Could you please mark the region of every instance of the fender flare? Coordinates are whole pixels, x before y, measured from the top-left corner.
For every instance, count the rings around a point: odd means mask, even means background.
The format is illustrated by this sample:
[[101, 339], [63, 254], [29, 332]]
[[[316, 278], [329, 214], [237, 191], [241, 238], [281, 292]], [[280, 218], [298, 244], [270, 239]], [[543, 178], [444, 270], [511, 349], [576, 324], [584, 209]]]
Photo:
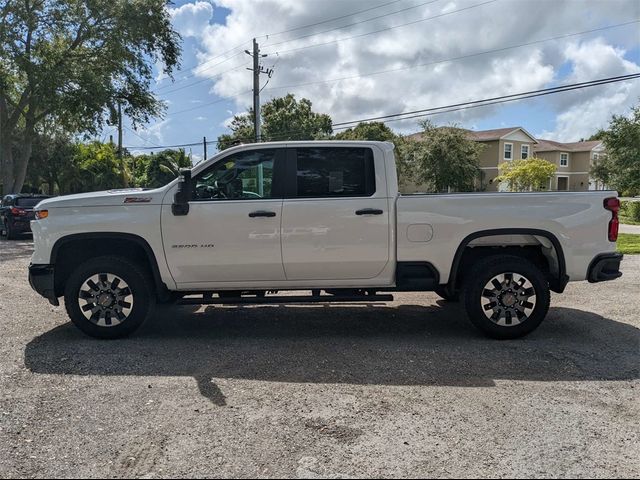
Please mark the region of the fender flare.
[[51, 265], [55, 265], [59, 251], [65, 244], [75, 241], [114, 239], [132, 242], [141, 247], [145, 253], [148, 260], [156, 289], [156, 294], [160, 299], [169, 291], [161, 276], [157, 260], [154, 252], [150, 245], [143, 237], [134, 234], [115, 232], [91, 232], [89, 233], [83, 233], [66, 235], [56, 240], [52, 249], [50, 261]]
[[546, 230], [526, 228], [502, 228], [500, 229], [491, 229], [474, 232], [463, 239], [456, 251], [452, 264], [447, 288], [452, 288], [455, 286], [462, 257], [467, 246], [475, 239], [484, 237], [506, 235], [531, 235], [544, 237], [550, 241], [554, 248], [557, 256], [559, 269], [557, 278], [552, 278], [550, 282], [550, 286], [553, 291], [559, 293], [563, 292], [570, 278], [566, 274], [566, 265], [564, 252], [561, 244], [556, 236], [552, 233]]

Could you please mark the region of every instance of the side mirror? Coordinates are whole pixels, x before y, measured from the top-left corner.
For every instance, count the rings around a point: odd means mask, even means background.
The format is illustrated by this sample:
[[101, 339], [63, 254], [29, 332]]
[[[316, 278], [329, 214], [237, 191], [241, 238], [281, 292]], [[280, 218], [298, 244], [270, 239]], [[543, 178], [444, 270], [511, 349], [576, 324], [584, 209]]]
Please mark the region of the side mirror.
[[192, 186], [191, 169], [182, 169], [180, 172], [181, 174], [177, 190], [174, 197], [174, 202], [172, 205], [172, 213], [176, 216], [186, 216], [189, 212], [189, 201], [192, 196]]

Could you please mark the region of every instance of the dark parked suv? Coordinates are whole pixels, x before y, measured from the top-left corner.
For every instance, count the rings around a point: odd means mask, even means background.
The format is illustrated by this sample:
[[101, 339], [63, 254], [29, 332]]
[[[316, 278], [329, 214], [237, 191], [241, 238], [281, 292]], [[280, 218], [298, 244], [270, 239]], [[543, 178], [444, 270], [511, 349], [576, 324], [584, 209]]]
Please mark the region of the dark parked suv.
[[42, 200], [50, 197], [44, 195], [22, 194], [11, 194], [4, 197], [0, 206], [0, 233], [10, 239], [15, 239], [17, 235], [31, 232], [30, 223], [35, 217], [34, 207]]

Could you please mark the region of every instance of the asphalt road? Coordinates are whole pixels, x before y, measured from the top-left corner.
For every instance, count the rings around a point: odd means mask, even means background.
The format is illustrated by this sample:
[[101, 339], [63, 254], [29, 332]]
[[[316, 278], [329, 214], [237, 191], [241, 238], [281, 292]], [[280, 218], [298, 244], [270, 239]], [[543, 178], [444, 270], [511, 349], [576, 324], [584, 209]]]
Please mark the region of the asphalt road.
[[28, 241], [0, 243], [0, 476], [5, 477], [325, 477], [638, 477], [640, 471], [640, 256], [626, 257], [621, 280], [598, 285], [571, 284], [563, 296], [554, 295], [548, 319], [537, 332], [523, 340], [502, 342], [485, 339], [474, 330], [458, 305], [439, 302], [434, 294], [401, 294], [394, 303], [373, 306], [219, 307], [197, 308], [175, 307], [159, 310], [135, 337], [119, 341], [99, 341], [85, 337], [68, 323], [63, 308], [55, 308], [31, 291], [25, 278], [31, 247]]

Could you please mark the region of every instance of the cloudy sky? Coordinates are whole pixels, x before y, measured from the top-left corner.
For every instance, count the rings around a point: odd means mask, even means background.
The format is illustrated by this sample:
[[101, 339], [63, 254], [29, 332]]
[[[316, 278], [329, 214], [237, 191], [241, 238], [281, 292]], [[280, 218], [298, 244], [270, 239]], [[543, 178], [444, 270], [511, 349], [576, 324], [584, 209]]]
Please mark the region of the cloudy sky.
[[[199, 0], [175, 2], [171, 8], [173, 24], [183, 37], [182, 67], [171, 80], [158, 72], [154, 91], [169, 104], [165, 118], [134, 131], [129, 125], [123, 134], [128, 147], [152, 147], [201, 141], [203, 136], [215, 141], [233, 114], [245, 111], [251, 103], [252, 73], [246, 69], [252, 60], [243, 50], [251, 48], [251, 39], [256, 36], [263, 54], [262, 65], [275, 71], [270, 80], [262, 76], [262, 101], [289, 93], [312, 100], [315, 111], [328, 113], [337, 122], [440, 106], [608, 77], [640, 72], [640, 0]], [[632, 105], [640, 102], [640, 79], [495, 106], [478, 108], [430, 117], [438, 124], [456, 123], [466, 128], [479, 129], [522, 126], [537, 137], [574, 142], [605, 126], [612, 114], [626, 113]], [[388, 123], [392, 128], [405, 133], [418, 131], [417, 119]], [[192, 147], [194, 158], [202, 157], [202, 147]]]

